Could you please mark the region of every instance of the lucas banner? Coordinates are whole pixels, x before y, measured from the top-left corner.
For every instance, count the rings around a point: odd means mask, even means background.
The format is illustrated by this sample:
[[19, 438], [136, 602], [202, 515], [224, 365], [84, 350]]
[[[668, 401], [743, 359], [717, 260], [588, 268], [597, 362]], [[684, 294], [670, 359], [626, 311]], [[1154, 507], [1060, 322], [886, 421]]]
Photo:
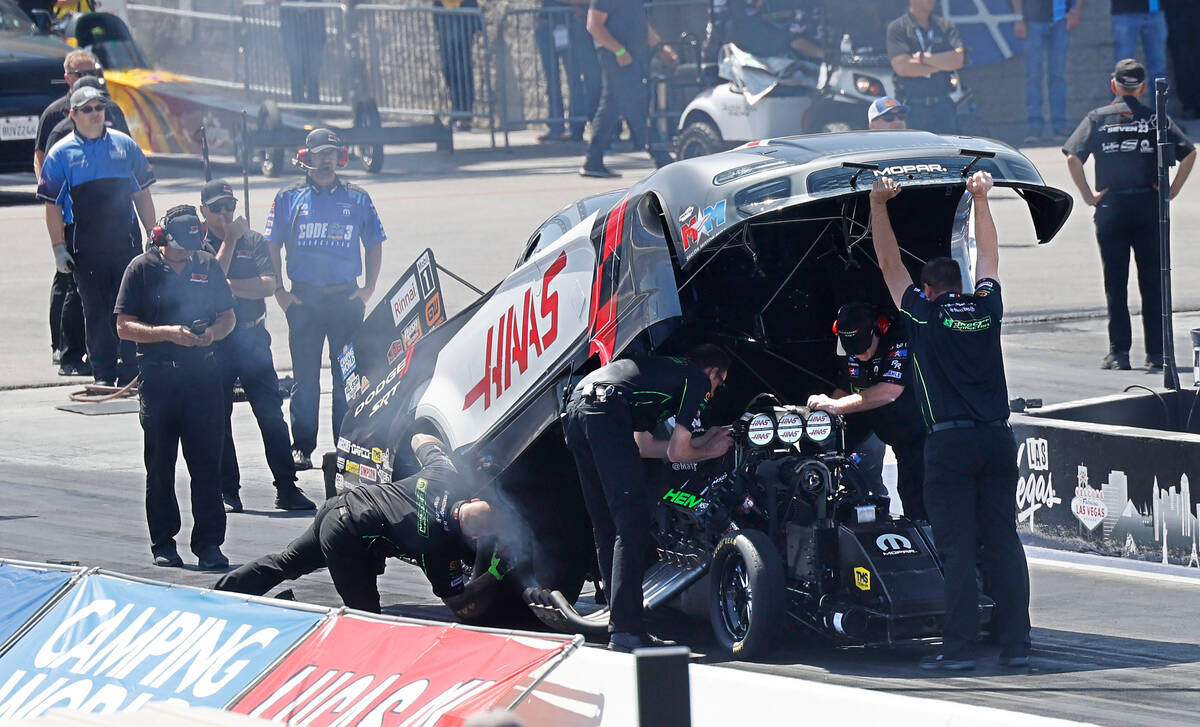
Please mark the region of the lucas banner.
[[562, 653], [568, 642], [488, 633], [446, 626], [386, 622], [351, 615], [331, 618], [287, 656], [285, 660], [232, 707], [232, 711], [279, 723], [330, 726], [428, 727], [460, 725], [467, 715], [494, 707], [515, 685]]
[[10, 639], [32, 616], [55, 596], [72, 578], [73, 572], [46, 570], [20, 566], [8, 563], [0, 563], [0, 616], [0, 646]]
[[307, 633], [326, 614], [252, 603], [214, 592], [133, 582], [106, 575], [90, 575], [77, 584], [0, 658], [0, 719], [32, 719], [56, 707], [96, 713], [131, 710], [151, 701], [171, 701], [184, 705], [225, 707]]

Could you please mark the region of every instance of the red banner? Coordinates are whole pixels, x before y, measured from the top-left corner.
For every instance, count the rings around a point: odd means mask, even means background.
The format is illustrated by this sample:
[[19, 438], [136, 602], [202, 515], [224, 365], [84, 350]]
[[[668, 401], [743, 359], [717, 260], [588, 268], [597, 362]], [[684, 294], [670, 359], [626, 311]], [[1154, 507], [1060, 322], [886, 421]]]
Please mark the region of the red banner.
[[302, 642], [273, 670], [230, 709], [235, 712], [275, 722], [310, 726], [458, 727], [468, 715], [494, 707], [517, 683], [561, 653], [567, 642], [506, 636], [451, 627], [387, 622], [352, 616], [342, 616], [331, 619]]

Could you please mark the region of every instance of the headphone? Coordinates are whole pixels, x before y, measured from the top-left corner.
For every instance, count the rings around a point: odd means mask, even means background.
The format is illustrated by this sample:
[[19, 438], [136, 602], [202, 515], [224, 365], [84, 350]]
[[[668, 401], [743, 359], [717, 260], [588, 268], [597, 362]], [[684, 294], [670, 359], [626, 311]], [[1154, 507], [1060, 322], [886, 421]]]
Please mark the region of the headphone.
[[[182, 204], [168, 209], [163, 216], [150, 231], [151, 242], [156, 246], [162, 246], [167, 244], [165, 229], [173, 220], [176, 217], [183, 215], [191, 215], [200, 220], [199, 213], [194, 206], [187, 204]], [[201, 221], [201, 231], [203, 235], [205, 231], [205, 225]]]
[[[887, 316], [883, 314], [878, 314], [873, 324], [872, 329], [874, 334], [881, 336], [885, 335], [889, 331], [893, 321]], [[835, 335], [840, 335], [837, 324], [836, 316], [832, 326], [832, 330]]]
[[[297, 155], [293, 160], [293, 164], [304, 168], [307, 170], [313, 170], [312, 158], [313, 152], [307, 148], [302, 148], [297, 151]], [[337, 168], [345, 168], [349, 163], [349, 147], [342, 144], [339, 148], [338, 160], [336, 164]]]

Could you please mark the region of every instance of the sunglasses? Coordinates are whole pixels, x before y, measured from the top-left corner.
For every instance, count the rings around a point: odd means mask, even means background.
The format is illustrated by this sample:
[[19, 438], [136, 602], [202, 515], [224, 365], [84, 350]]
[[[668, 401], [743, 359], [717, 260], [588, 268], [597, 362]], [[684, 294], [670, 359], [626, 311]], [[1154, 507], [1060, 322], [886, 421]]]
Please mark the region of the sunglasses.
[[225, 201], [220, 201], [207, 205], [208, 209], [213, 212], [219, 214], [227, 212], [231, 212], [235, 210], [237, 204], [235, 200], [227, 200]]
[[96, 105], [83, 106], [76, 109], [79, 113], [86, 114], [92, 114], [106, 110], [104, 104], [94, 104]]
[[73, 76], [78, 78], [85, 77], [102, 77], [103, 73], [102, 69], [96, 68], [91, 69], [77, 70], [67, 71], [67, 75]]

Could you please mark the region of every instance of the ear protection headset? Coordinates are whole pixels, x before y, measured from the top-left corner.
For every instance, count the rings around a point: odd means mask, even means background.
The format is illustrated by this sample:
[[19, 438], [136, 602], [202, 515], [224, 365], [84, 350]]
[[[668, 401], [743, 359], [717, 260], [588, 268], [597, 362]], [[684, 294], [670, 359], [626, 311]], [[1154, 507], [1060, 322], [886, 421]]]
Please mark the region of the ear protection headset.
[[[886, 334], [889, 330], [892, 323], [890, 318], [882, 314], [878, 314], [872, 326], [873, 332], [877, 335], [881, 336]], [[836, 316], [832, 326], [832, 330], [835, 335], [839, 335]]]
[[[191, 215], [200, 218], [197, 210], [193, 205], [183, 204], [168, 209], [164, 215], [150, 231], [151, 241], [154, 245], [159, 246], [167, 244], [165, 237], [165, 229], [175, 217], [182, 215]], [[202, 235], [204, 233], [205, 223], [201, 222]]]
[[[294, 165], [310, 170], [315, 168], [312, 162], [313, 152], [307, 148], [302, 148], [297, 151], [297, 156], [293, 161]], [[339, 148], [339, 152], [336, 164], [337, 168], [343, 168], [347, 166], [349, 162], [349, 147], [342, 144]]]

